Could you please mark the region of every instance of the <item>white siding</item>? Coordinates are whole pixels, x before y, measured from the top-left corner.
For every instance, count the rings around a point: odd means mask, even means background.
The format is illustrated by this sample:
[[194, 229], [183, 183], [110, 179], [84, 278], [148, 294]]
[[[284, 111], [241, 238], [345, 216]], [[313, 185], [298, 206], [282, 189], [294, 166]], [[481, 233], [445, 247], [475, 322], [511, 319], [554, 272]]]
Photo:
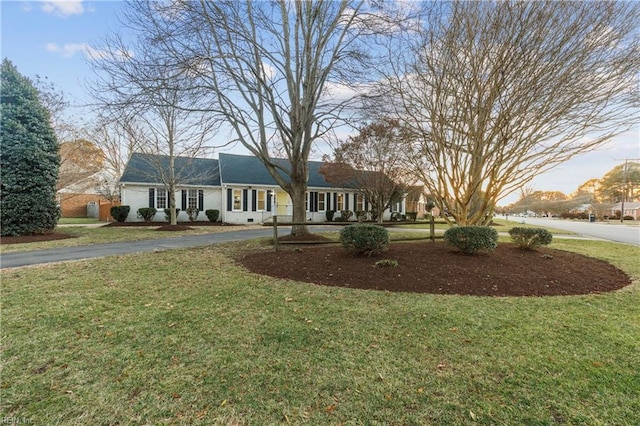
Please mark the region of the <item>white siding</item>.
[[[126, 222], [139, 222], [143, 220], [137, 218], [137, 211], [141, 208], [149, 207], [149, 188], [155, 188], [156, 186], [149, 184], [136, 184], [124, 183], [121, 189], [121, 204], [130, 206], [130, 211]], [[204, 212], [209, 209], [215, 209], [220, 210], [222, 216], [222, 195], [220, 187], [206, 187], [191, 186], [187, 187], [180, 187], [176, 193], [176, 206], [181, 209], [181, 189], [203, 189], [203, 210], [198, 216], [197, 221], [209, 221]], [[164, 210], [159, 208], [153, 221], [165, 221]], [[180, 210], [178, 217], [178, 222], [189, 222], [187, 213]]]

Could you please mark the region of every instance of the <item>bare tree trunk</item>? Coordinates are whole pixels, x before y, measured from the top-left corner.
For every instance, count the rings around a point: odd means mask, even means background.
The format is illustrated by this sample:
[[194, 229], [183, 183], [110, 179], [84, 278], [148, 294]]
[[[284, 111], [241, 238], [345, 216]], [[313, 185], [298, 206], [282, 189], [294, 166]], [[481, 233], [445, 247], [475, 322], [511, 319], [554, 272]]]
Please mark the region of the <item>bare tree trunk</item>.
[[[306, 217], [305, 199], [306, 189], [306, 182], [299, 182], [296, 184], [291, 184], [291, 191], [289, 194], [292, 200], [293, 206], [293, 212], [292, 221], [295, 223], [305, 223], [307, 218]], [[293, 225], [292, 228], [291, 234], [296, 236], [309, 234], [310, 232], [306, 225]]]

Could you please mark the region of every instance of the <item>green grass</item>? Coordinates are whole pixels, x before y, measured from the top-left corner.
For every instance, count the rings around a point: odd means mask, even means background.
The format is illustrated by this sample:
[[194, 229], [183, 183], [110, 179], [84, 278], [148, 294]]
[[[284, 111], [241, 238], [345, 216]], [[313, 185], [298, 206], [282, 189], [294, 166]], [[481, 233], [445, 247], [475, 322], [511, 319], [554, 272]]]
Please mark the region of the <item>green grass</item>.
[[640, 408], [640, 279], [639, 248], [602, 242], [561, 240], [551, 246], [607, 259], [635, 277], [635, 285], [614, 293], [571, 297], [489, 298], [404, 294], [325, 287], [249, 274], [233, 262], [227, 254], [257, 244], [248, 243], [116, 257], [2, 272], [2, 417], [20, 417], [37, 424], [312, 424], [492, 425], [497, 424], [552, 425], [556, 424], [637, 425]]

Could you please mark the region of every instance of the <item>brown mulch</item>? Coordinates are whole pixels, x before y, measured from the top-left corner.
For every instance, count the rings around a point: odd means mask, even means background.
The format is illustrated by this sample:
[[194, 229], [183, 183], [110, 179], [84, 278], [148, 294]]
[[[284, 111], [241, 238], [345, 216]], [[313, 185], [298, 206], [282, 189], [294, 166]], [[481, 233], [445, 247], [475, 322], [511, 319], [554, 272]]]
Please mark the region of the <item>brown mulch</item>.
[[37, 234], [22, 236], [4, 236], [0, 238], [0, 245], [10, 244], [27, 243], [36, 242], [58, 240], [70, 238], [75, 238], [75, 236], [64, 233], [58, 232], [48, 232], [41, 234]]
[[[322, 285], [384, 291], [485, 296], [540, 296], [573, 295], [607, 292], [619, 289], [632, 283], [629, 276], [607, 262], [569, 252], [545, 248], [534, 251], [524, 251], [511, 244], [502, 243], [492, 253], [467, 256], [454, 251], [441, 242], [397, 242], [391, 244], [388, 251], [377, 257], [360, 257], [349, 254], [338, 244], [318, 246], [284, 246], [277, 252], [263, 250], [242, 255], [236, 260], [252, 272], [265, 275]], [[398, 266], [379, 267], [374, 264], [381, 259], [397, 260]]]
[[168, 224], [164, 224], [157, 228], [156, 231], [183, 231], [190, 230], [194, 229], [190, 227], [190, 226], [179, 223], [175, 225]]

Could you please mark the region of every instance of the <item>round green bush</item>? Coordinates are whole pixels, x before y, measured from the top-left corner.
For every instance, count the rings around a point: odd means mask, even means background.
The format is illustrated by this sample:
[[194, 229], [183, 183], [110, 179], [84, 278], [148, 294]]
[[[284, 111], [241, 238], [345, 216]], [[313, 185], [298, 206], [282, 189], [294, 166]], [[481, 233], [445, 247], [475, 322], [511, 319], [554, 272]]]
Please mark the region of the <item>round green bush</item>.
[[137, 217], [144, 220], [144, 221], [148, 223], [151, 222], [157, 211], [155, 208], [147, 207], [146, 208], [142, 208], [138, 209], [137, 213]]
[[126, 220], [130, 211], [130, 206], [124, 205], [120, 205], [122, 206], [114, 206], [110, 208], [110, 215], [118, 222], [124, 223]]
[[545, 229], [541, 228], [534, 228], [514, 227], [509, 232], [510, 237], [514, 243], [524, 250], [534, 250], [543, 245], [547, 245], [551, 243], [553, 238], [551, 233]]
[[[171, 219], [171, 209], [169, 208], [165, 208], [164, 211], [165, 218], [168, 223]], [[181, 209], [177, 208], [175, 209], [176, 215], [176, 220], [177, 220], [180, 210]]]
[[205, 211], [205, 214], [209, 220], [209, 221], [214, 222], [215, 222], [218, 220], [220, 211], [216, 209], [209, 209]]
[[348, 250], [358, 254], [369, 256], [381, 253], [387, 249], [389, 244], [389, 234], [387, 230], [381, 226], [368, 224], [354, 224], [342, 228], [340, 232], [340, 240], [344, 247]]
[[466, 255], [472, 255], [479, 251], [486, 252], [490, 252], [494, 250], [497, 245], [498, 237], [497, 231], [493, 228], [485, 226], [458, 226], [447, 229], [444, 234], [444, 240], [446, 244], [454, 247]]

